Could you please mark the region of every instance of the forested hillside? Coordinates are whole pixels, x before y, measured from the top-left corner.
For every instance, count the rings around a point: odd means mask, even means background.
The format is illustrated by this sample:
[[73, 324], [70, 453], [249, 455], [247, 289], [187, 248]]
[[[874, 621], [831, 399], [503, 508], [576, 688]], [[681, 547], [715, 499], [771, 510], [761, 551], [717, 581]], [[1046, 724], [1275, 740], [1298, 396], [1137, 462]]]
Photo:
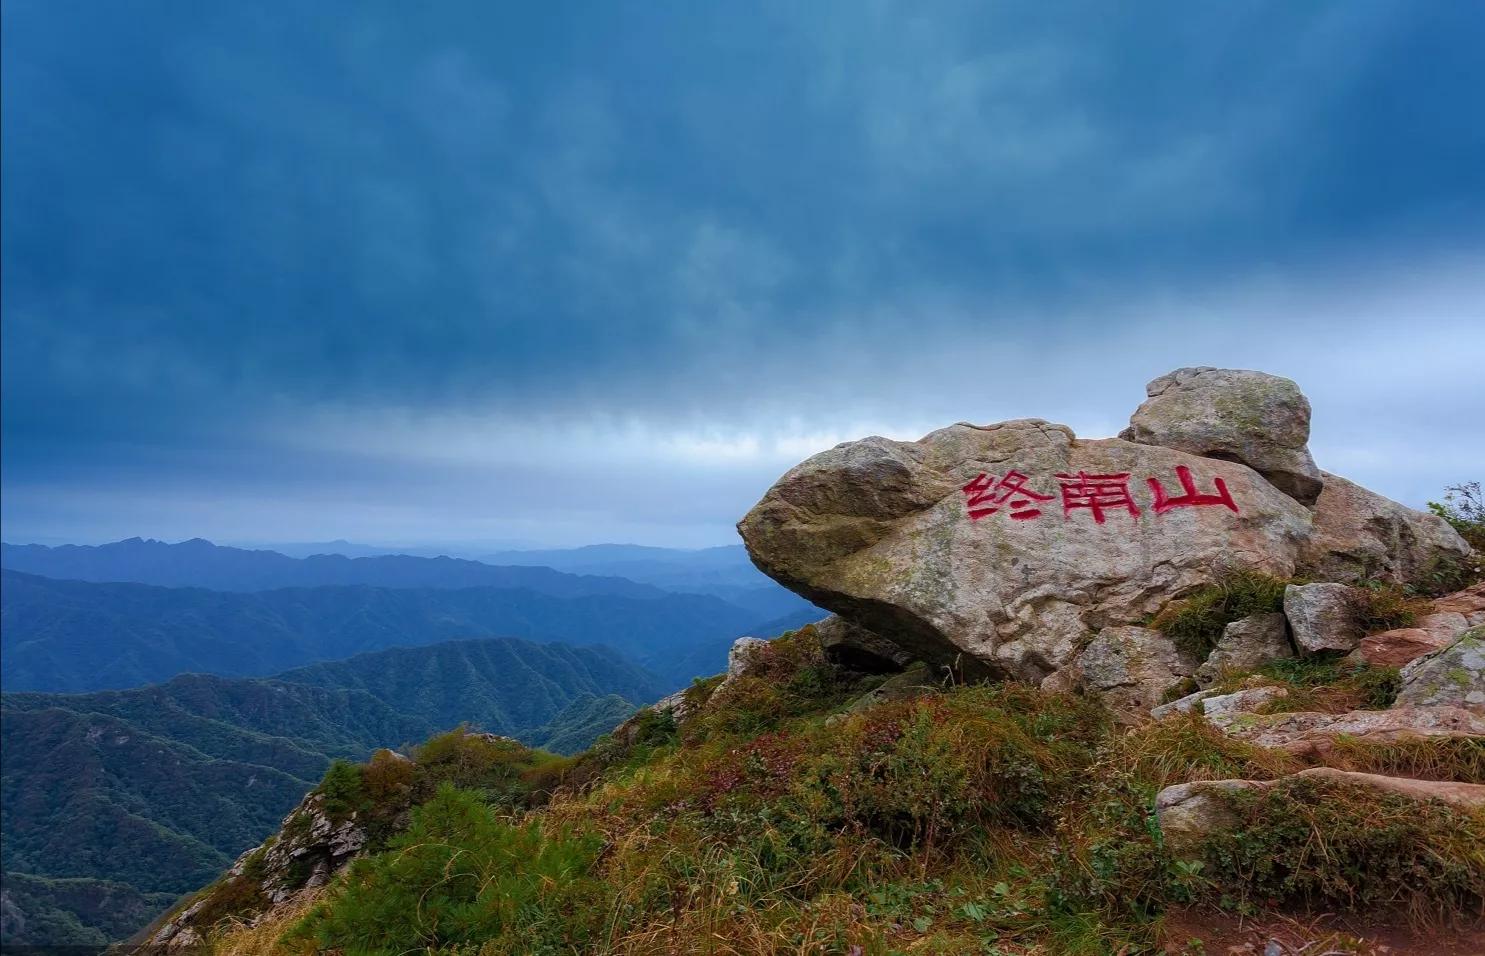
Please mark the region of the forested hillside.
[[264, 837], [337, 758], [362, 759], [376, 747], [401, 747], [463, 723], [563, 752], [581, 749], [659, 693], [654, 678], [610, 650], [502, 639], [396, 649], [299, 669], [270, 680], [186, 675], [147, 688], [80, 694], [7, 693], [1, 699], [0, 826], [10, 909], [26, 918], [30, 931], [6, 941], [101, 943], [140, 926], [172, 898], [218, 874], [243, 849]]

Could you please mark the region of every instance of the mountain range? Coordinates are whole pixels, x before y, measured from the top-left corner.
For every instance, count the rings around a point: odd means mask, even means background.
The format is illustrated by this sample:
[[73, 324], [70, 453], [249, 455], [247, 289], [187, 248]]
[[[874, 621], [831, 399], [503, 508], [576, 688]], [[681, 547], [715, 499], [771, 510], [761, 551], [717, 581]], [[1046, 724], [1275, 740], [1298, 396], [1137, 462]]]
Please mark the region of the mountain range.
[[59, 546], [0, 544], [0, 567], [54, 578], [95, 582], [124, 582], [242, 592], [289, 588], [360, 585], [390, 588], [462, 588], [475, 587], [518, 588], [556, 597], [603, 595], [643, 598], [662, 597], [664, 590], [624, 578], [564, 573], [545, 566], [498, 566], [460, 558], [383, 555], [352, 558], [337, 554], [320, 554], [296, 559], [276, 552], [223, 547], [199, 538], [174, 544], [137, 537], [97, 546]]
[[762, 624], [751, 613], [712, 596], [664, 593], [654, 598], [594, 595], [560, 598], [532, 591], [488, 587], [403, 589], [361, 586], [294, 588], [248, 593], [52, 579], [6, 569], [0, 574], [0, 680], [6, 690], [84, 691], [127, 687], [161, 681], [186, 671], [231, 676], [263, 676], [300, 665], [396, 646], [414, 646], [461, 638], [504, 636], [609, 646], [655, 671], [671, 688], [718, 669], [732, 640]]

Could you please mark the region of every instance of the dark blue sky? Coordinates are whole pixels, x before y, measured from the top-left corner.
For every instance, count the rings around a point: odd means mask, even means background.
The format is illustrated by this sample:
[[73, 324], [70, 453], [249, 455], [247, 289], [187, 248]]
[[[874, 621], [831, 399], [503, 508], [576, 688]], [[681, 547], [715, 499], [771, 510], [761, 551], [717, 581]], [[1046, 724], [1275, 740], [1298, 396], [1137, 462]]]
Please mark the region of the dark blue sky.
[[725, 543], [735, 520], [782, 469], [829, 443], [874, 432], [909, 438], [951, 421], [1047, 416], [1091, 436], [1117, 432], [1151, 377], [1182, 364], [1257, 367], [1297, 378], [1313, 401], [1319, 462], [1415, 505], [1485, 471], [1485, 12], [1478, 2], [958, 4], [114, 3], [8, 0], [3, 7], [3, 515], [6, 540], [100, 540], [133, 534], [245, 541], [341, 537], [399, 543], [477, 541]]

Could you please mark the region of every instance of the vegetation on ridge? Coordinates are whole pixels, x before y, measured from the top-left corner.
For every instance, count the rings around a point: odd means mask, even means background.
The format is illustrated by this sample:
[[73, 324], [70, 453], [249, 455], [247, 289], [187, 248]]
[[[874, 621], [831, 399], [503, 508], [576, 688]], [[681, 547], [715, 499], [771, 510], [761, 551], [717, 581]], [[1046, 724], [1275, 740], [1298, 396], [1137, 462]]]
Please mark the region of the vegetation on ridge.
[[[695, 687], [692, 715], [680, 724], [651, 711], [576, 759], [536, 757], [494, 788], [460, 771], [435, 781], [421, 752], [415, 772], [427, 794], [380, 850], [358, 859], [306, 910], [288, 910], [251, 929], [224, 931], [226, 952], [394, 952], [432, 950], [502, 953], [806, 952], [1067, 953], [1137, 952], [1155, 946], [1163, 914], [1173, 905], [1212, 905], [1249, 913], [1283, 906], [1396, 907], [1423, 921], [1479, 912], [1485, 877], [1485, 818], [1441, 805], [1405, 815], [1390, 797], [1349, 793], [1330, 810], [1303, 802], [1335, 795], [1274, 789], [1301, 805], [1282, 811], [1255, 798], [1239, 836], [1215, 838], [1190, 861], [1171, 856], [1153, 819], [1153, 795], [1169, 784], [1200, 779], [1274, 779], [1304, 766], [1297, 757], [1232, 740], [1196, 716], [1179, 716], [1132, 730], [1120, 729], [1094, 700], [1016, 686], [952, 686], [900, 698], [892, 683], [832, 668], [808, 628], [773, 643], [757, 673]], [[1336, 759], [1381, 764], [1389, 748], [1356, 746]], [[347, 799], [366, 800], [367, 768]], [[463, 756], [444, 766], [468, 768]]]

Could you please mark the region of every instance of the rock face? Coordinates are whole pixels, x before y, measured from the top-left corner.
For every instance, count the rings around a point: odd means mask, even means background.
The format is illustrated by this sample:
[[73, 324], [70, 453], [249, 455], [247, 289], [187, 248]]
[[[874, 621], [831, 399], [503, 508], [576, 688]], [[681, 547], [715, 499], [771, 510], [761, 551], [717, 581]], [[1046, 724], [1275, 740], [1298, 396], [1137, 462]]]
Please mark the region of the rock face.
[[[323, 794], [311, 793], [285, 818], [279, 832], [263, 844], [241, 855], [226, 875], [228, 882], [248, 880], [250, 885], [237, 891], [256, 893], [267, 905], [276, 906], [303, 892], [323, 885], [362, 850], [368, 839], [367, 831], [354, 814], [340, 818], [327, 811]], [[158, 951], [157, 946], [180, 951], [201, 946], [211, 925], [198, 925], [214, 898], [210, 891], [173, 916], [148, 938], [149, 951]], [[394, 753], [392, 759], [407, 759]]]
[[1466, 632], [1448, 647], [1410, 663], [1401, 672], [1402, 684], [1395, 706], [1457, 706], [1479, 713], [1485, 713], [1485, 626], [1477, 626]]
[[1292, 631], [1295, 644], [1304, 655], [1329, 650], [1351, 650], [1360, 642], [1365, 633], [1360, 614], [1360, 595], [1352, 588], [1338, 583], [1318, 583], [1303, 585], [1289, 585], [1284, 592], [1284, 614]]
[[1090, 634], [1107, 626], [1138, 623], [1171, 599], [1202, 585], [1224, 569], [1252, 569], [1287, 577], [1310, 527], [1309, 511], [1244, 465], [1116, 439], [1079, 440], [1064, 426], [1025, 419], [991, 426], [954, 425], [910, 443], [875, 437], [837, 446], [790, 470], [741, 521], [738, 527], [757, 566], [811, 601], [896, 642], [921, 660], [959, 666], [971, 674], [1039, 681], [1068, 664]]
[[1132, 414], [1129, 427], [1119, 436], [1124, 439], [1242, 463], [1253, 468], [1284, 493], [1307, 505], [1316, 502], [1324, 482], [1307, 448], [1312, 407], [1294, 381], [1260, 372], [1199, 367], [1178, 369], [1147, 384], [1147, 400]]
[[1071, 670], [1075, 684], [1102, 696], [1109, 705], [1118, 711], [1144, 713], [1159, 703], [1165, 693], [1195, 671], [1195, 662], [1181, 652], [1172, 641], [1158, 631], [1136, 626], [1105, 627], [1079, 656]]
[[1324, 473], [1325, 486], [1314, 506], [1313, 534], [1299, 552], [1298, 572], [1330, 581], [1353, 583], [1366, 578], [1407, 584], [1419, 579], [1437, 562], [1459, 561], [1471, 554], [1468, 544], [1441, 518], [1403, 506], [1340, 477]]
[[1215, 648], [1195, 674], [1198, 685], [1205, 686], [1217, 680], [1225, 671], [1249, 672], [1268, 662], [1294, 657], [1294, 651], [1288, 636], [1288, 626], [1284, 614], [1275, 612], [1252, 615], [1227, 625]]

